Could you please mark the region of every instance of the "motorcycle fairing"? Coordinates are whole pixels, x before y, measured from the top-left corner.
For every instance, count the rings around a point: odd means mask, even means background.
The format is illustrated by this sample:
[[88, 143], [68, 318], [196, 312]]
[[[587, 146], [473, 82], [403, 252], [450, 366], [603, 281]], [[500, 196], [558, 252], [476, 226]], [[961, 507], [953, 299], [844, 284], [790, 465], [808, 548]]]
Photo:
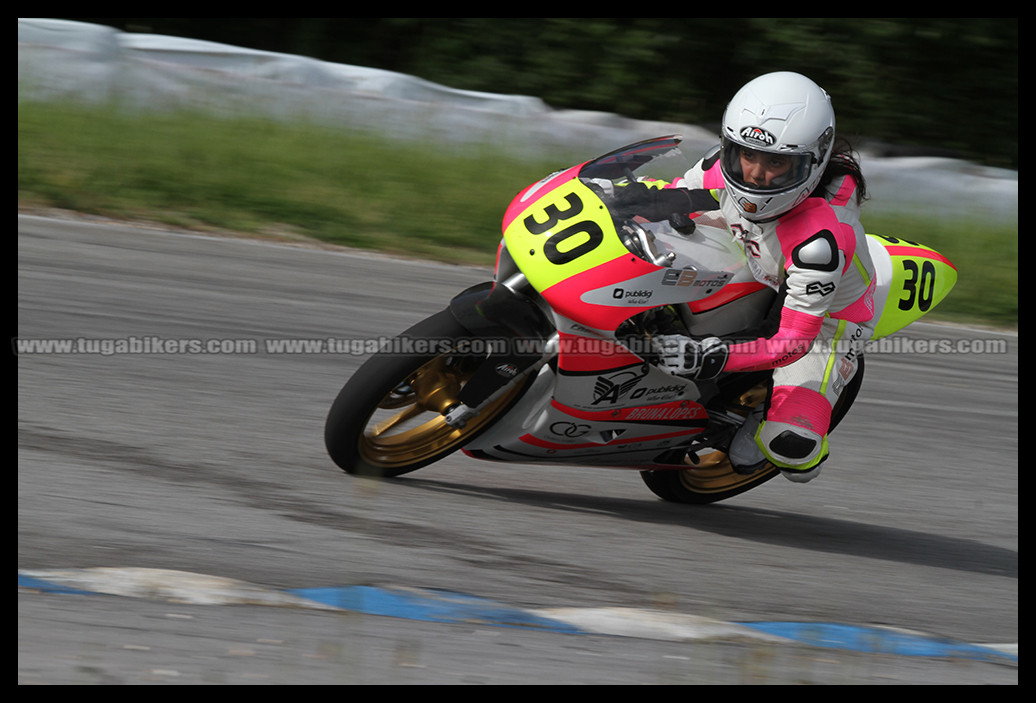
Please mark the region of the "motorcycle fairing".
[[[544, 407], [536, 383], [556, 388], [556, 373], [549, 367], [543, 367], [532, 388], [506, 418], [473, 442], [464, 447], [464, 452], [473, 458], [541, 463], [567, 463], [622, 467], [639, 466], [645, 468], [675, 468], [685, 453], [678, 449], [703, 431], [709, 420], [705, 407], [691, 400], [677, 400], [646, 406], [610, 407], [587, 410], [569, 406], [553, 397]], [[667, 454], [675, 458], [666, 462]]]
[[[504, 239], [508, 252], [531, 285], [542, 294], [553, 309], [574, 320], [585, 321], [594, 317], [598, 310], [585, 310], [577, 295], [573, 300], [567, 293], [576, 285], [582, 290], [615, 283], [661, 268], [636, 257], [627, 250], [617, 235], [611, 215], [599, 197], [578, 178], [579, 168], [575, 167], [531, 187], [516, 197], [504, 218]], [[627, 317], [635, 311], [626, 311]]]
[[[682, 262], [680, 250], [689, 245], [664, 225], [646, 223], [652, 237], [677, 265], [662, 266], [637, 256], [626, 247], [616, 228], [616, 215], [581, 178], [581, 167], [573, 167], [530, 186], [512, 201], [503, 221], [504, 245], [512, 261], [556, 313], [594, 329], [615, 331], [624, 320], [651, 308], [671, 304], [690, 304], [693, 311], [707, 310], [758, 290], [756, 282], [734, 279], [743, 266], [739, 257], [719, 242], [730, 237], [717, 229], [721, 236], [698, 234], [694, 237], [706, 241], [717, 264], [714, 271]], [[589, 171], [601, 170], [592, 161]]]
[[[634, 169], [673, 148], [679, 139], [666, 138], [652, 141], [546, 177], [518, 194], [505, 213], [503, 245], [509, 258], [552, 309], [558, 330], [557, 362], [542, 368], [535, 383], [549, 383], [548, 404], [522, 401], [491, 430], [465, 448], [472, 456], [625, 465], [632, 463], [655, 465], [659, 456], [689, 442], [706, 427], [708, 419], [699, 386], [687, 379], [675, 378], [653, 366], [616, 338], [616, 329], [631, 316], [667, 304], [690, 305], [693, 312], [713, 311], [759, 290], [722, 229], [704, 227], [691, 239], [661, 225], [645, 223], [675, 265], [663, 266], [636, 255], [623, 242], [617, 229], [617, 216], [581, 177], [628, 178]], [[685, 257], [680, 250], [692, 246], [707, 257], [707, 268]], [[528, 395], [538, 395], [535, 385]]]

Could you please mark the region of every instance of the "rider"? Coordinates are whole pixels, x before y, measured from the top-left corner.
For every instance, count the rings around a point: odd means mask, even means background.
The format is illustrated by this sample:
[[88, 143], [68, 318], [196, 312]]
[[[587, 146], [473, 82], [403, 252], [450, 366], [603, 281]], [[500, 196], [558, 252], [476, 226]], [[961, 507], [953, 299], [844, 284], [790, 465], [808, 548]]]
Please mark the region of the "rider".
[[780, 326], [772, 336], [735, 342], [711, 337], [699, 341], [679, 334], [656, 337], [661, 367], [673, 374], [701, 379], [713, 378], [722, 371], [738, 372], [774, 368], [772, 385], [765, 404], [750, 416], [732, 443], [728, 456], [736, 471], [749, 475], [771, 461], [792, 481], [805, 482], [815, 477], [828, 454], [827, 434], [835, 401], [857, 371], [859, 354], [873, 329], [874, 268], [859, 219], [859, 207], [865, 196], [865, 181], [847, 143], [835, 140], [835, 116], [828, 94], [810, 79], [796, 73], [780, 72], [763, 75], [747, 83], [730, 101], [722, 118], [721, 144], [691, 169], [677, 187], [710, 190], [717, 199], [730, 233], [743, 250], [754, 278], [778, 292]]

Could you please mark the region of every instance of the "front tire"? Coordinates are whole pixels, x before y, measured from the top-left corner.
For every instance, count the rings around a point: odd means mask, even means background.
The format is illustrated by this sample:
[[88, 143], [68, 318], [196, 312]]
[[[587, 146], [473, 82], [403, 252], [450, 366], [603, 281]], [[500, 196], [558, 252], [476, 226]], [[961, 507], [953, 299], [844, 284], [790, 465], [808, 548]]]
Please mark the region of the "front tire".
[[449, 310], [445, 310], [413, 326], [399, 337], [408, 341], [406, 353], [381, 350], [365, 362], [342, 388], [332, 405], [325, 424], [325, 445], [332, 460], [347, 474], [383, 477], [400, 476], [436, 462], [472, 440], [488, 428], [517, 401], [528, 386], [529, 378], [519, 382], [473, 417], [460, 429], [445, 423], [442, 412], [458, 402], [457, 395], [485, 357], [458, 351], [459, 342], [472, 336], [458, 323]]

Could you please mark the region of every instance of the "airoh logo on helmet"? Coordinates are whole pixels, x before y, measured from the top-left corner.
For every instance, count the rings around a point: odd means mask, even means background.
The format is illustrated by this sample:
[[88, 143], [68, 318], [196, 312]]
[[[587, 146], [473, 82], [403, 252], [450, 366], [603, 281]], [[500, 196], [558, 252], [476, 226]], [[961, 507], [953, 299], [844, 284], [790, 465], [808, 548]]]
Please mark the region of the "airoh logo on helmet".
[[749, 126], [744, 128], [740, 131], [741, 138], [749, 142], [757, 142], [761, 145], [766, 146], [773, 146], [776, 142], [776, 138], [770, 133], [758, 127]]

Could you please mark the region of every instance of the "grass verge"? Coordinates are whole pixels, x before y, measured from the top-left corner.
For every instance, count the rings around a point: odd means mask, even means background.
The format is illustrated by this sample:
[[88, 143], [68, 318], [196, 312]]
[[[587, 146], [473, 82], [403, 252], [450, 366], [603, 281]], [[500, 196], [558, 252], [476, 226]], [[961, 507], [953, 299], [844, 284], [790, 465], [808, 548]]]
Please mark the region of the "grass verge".
[[[257, 118], [219, 118], [198, 114], [170, 113], [132, 114], [114, 107], [58, 103], [19, 102], [18, 114], [18, 198], [20, 207], [56, 208], [121, 219], [150, 221], [196, 230], [225, 230], [254, 235], [285, 232], [329, 243], [457, 263], [490, 265], [494, 258], [504, 208], [520, 188], [569, 163], [502, 160], [488, 148], [449, 149], [442, 145], [387, 140], [364, 134], [308, 124], [284, 124]], [[957, 287], [929, 317], [950, 321], [1012, 327], [1017, 325], [1017, 227], [960, 222], [950, 226], [917, 218], [872, 215], [864, 211], [868, 231], [905, 237], [931, 246], [950, 258], [960, 270]]]

